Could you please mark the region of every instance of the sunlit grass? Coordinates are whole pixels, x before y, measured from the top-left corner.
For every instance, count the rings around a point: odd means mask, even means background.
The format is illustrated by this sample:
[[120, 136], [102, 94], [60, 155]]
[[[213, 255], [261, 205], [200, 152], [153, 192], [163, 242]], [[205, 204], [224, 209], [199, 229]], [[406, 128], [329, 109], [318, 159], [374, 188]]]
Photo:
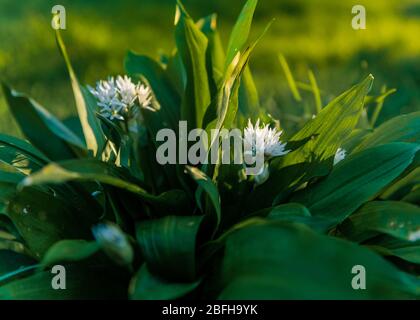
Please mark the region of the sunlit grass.
[[[274, 1], [260, 0], [252, 34], [257, 35], [272, 17], [277, 19], [256, 50], [251, 65], [255, 73], [258, 87], [269, 96], [261, 97], [265, 101], [275, 99], [276, 103], [286, 107], [294, 102], [281, 71], [277, 58], [279, 53], [284, 54], [299, 78], [307, 78], [308, 67], [312, 68], [321, 88], [334, 95], [362, 76], [374, 71], [378, 81], [386, 78], [388, 87], [397, 87], [402, 96], [391, 99], [395, 115], [407, 109], [411, 110], [420, 104], [420, 97], [415, 92], [419, 85], [412, 74], [412, 66], [419, 57], [420, 43], [417, 39], [420, 32], [419, 16], [416, 12], [416, 1], [411, 0], [391, 1], [311, 1], [307, 0], [291, 1]], [[129, 49], [155, 56], [168, 52], [173, 45], [173, 36], [170, 32], [174, 6], [173, 1], [90, 1], [74, 1], [61, 1], [67, 9], [68, 28], [64, 33], [77, 72], [83, 82], [90, 83], [109, 74], [121, 73], [124, 54]], [[65, 70], [57, 50], [50, 22], [51, 16], [50, 11], [55, 2], [36, 0], [24, 4], [11, 0], [3, 0], [0, 4], [0, 75], [21, 90], [27, 92], [63, 118], [73, 114], [74, 110]], [[223, 42], [227, 45], [227, 35], [243, 1], [213, 1], [208, 5], [199, 0], [184, 1], [195, 15], [204, 15], [214, 11], [223, 12], [219, 21]], [[357, 3], [367, 6], [367, 30], [354, 31], [351, 27], [351, 6]], [[6, 120], [0, 120], [1, 131], [12, 130]], [[391, 109], [386, 107], [384, 115]]]

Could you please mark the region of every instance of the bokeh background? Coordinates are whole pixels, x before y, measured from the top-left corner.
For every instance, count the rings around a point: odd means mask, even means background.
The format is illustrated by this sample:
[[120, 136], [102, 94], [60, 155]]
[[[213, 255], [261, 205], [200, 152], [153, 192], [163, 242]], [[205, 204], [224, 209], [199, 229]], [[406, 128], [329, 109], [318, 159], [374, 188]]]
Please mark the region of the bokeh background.
[[[280, 52], [285, 55], [297, 79], [307, 82], [307, 69], [312, 69], [323, 92], [324, 103], [370, 73], [375, 75], [374, 93], [379, 93], [382, 85], [399, 90], [387, 99], [379, 119], [380, 123], [393, 116], [403, 113], [420, 110], [420, 0], [260, 0], [254, 19], [252, 37], [258, 35], [272, 18], [277, 19], [255, 51], [250, 63], [260, 94], [261, 101], [275, 116], [281, 114], [280, 110], [312, 107], [299, 105], [292, 97], [277, 57]], [[156, 57], [170, 52], [174, 44], [173, 23], [175, 0], [62, 0], [58, 1], [42, 0], [0, 0], [0, 78], [19, 91], [27, 93], [60, 118], [70, 122], [75, 112], [70, 85], [63, 61], [57, 49], [51, 23], [51, 7], [58, 3], [65, 6], [67, 13], [67, 28], [63, 34], [72, 62], [82, 83], [94, 84], [96, 80], [123, 73], [123, 61], [125, 53], [130, 50]], [[224, 44], [228, 42], [228, 35], [245, 0], [183, 0], [187, 10], [196, 19], [214, 12], [218, 13], [218, 22]], [[367, 30], [353, 30], [351, 26], [351, 7], [356, 4], [364, 5], [367, 12]], [[3, 100], [0, 95], [0, 132], [19, 135], [18, 129], [8, 113]]]

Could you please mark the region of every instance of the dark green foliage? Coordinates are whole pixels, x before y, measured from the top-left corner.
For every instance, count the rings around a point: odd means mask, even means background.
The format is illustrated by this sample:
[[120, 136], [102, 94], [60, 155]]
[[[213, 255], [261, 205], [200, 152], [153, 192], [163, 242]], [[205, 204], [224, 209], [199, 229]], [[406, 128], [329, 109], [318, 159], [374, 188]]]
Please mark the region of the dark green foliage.
[[[313, 73], [309, 71], [312, 93], [317, 105], [317, 116], [308, 121], [302, 116], [302, 127], [286, 141], [290, 154], [269, 160], [269, 179], [258, 185], [253, 177], [243, 175], [243, 165], [214, 164], [197, 167], [189, 165], [159, 165], [156, 161], [156, 133], [163, 128], [178, 129], [178, 120], [188, 120], [189, 129], [244, 128], [248, 118], [254, 122], [259, 119], [274, 126], [280, 126], [261, 106], [248, 63], [254, 48], [263, 37], [250, 41], [248, 37], [257, 0], [248, 0], [233, 30], [226, 51], [220, 40], [214, 15], [195, 22], [179, 2], [177, 9], [175, 35], [176, 49], [160, 62], [129, 51], [125, 60], [126, 71], [132, 78], [148, 84], [152, 90], [157, 111], [141, 110], [141, 126], [135, 133], [124, 130], [113, 122], [97, 114], [94, 97], [78, 82], [60, 35], [56, 38], [69, 72], [83, 136], [73, 131], [34, 101], [2, 85], [10, 110], [28, 141], [0, 134], [0, 299], [80, 299], [103, 298], [162, 299], [193, 298], [220, 299], [411, 299], [420, 297], [419, 265], [420, 261], [420, 192], [419, 168], [420, 129], [418, 112], [399, 116], [373, 129], [374, 119], [368, 119], [365, 102], [382, 101], [387, 95], [367, 97], [374, 78], [370, 75], [322, 108], [321, 93]], [[68, 268], [67, 291], [52, 290], [50, 267], [59, 263]], [[366, 290], [353, 290], [351, 269], [356, 265], [363, 265], [368, 273]], [[94, 226], [115, 225], [114, 241], [106, 242]], [[295, 95], [302, 100], [285, 58], [280, 56]], [[349, 154], [339, 164], [334, 164], [334, 157], [339, 147], [345, 147]], [[129, 259], [120, 259], [119, 250], [129, 253]]]

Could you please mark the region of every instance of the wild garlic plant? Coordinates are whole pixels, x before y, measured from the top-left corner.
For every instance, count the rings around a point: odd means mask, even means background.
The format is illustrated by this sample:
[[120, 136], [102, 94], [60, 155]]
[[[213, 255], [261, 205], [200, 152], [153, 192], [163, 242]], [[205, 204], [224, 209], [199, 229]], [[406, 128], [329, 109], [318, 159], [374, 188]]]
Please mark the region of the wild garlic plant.
[[[5, 99], [25, 139], [0, 134], [0, 299], [207, 299], [418, 299], [420, 295], [419, 267], [420, 259], [420, 199], [418, 179], [420, 140], [420, 112], [401, 115], [377, 126], [367, 111], [379, 98], [371, 93], [373, 76], [369, 75], [332, 100], [310, 82], [316, 101], [304, 99], [305, 106], [313, 107], [314, 117], [302, 115], [295, 130], [279, 130], [278, 121], [262, 107], [248, 62], [259, 41], [265, 39], [249, 40], [249, 28], [258, 0], [248, 0], [225, 46], [221, 40], [215, 14], [195, 21], [178, 1], [175, 34], [176, 48], [160, 61], [129, 51], [124, 62], [126, 75], [99, 81], [94, 89], [81, 85], [75, 74], [61, 36], [57, 30], [57, 42], [68, 68], [81, 130], [75, 130], [50, 113], [38, 103], [2, 84]], [[196, 164], [175, 162], [162, 165], [156, 161], [157, 150], [164, 142], [156, 138], [159, 131], [167, 128], [177, 133], [180, 121], [206, 132], [216, 129], [240, 129], [251, 156], [263, 155], [263, 168], [256, 177], [244, 176], [244, 164], [216, 163]], [[68, 275], [66, 291], [51, 289], [51, 268], [57, 265], [64, 267]], [[353, 270], [366, 270], [365, 289], [355, 290]], [[176, 137], [187, 148], [187, 137]], [[282, 117], [282, 126], [289, 117]]]

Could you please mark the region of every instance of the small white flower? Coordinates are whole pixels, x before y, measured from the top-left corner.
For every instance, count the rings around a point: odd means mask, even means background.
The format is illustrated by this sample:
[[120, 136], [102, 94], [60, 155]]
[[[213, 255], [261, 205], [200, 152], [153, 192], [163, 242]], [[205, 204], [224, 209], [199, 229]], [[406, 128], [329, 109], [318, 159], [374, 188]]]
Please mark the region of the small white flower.
[[249, 118], [248, 122], [248, 126], [244, 130], [244, 146], [245, 150], [250, 150], [253, 156], [260, 154], [264, 154], [264, 158], [269, 158], [284, 155], [291, 151], [289, 150], [285, 150], [286, 144], [281, 142], [280, 137], [283, 131], [278, 131], [274, 128], [269, 128], [269, 126], [264, 124], [260, 128], [260, 120], [258, 119], [254, 127]]
[[101, 109], [100, 108], [99, 112], [102, 116], [111, 120], [117, 119], [120, 120], [124, 120], [124, 119], [121, 114], [124, 106], [124, 104], [120, 102], [117, 98], [112, 99], [112, 100], [105, 104], [106, 103], [98, 103], [98, 105]]
[[127, 108], [126, 112], [127, 112], [129, 107], [131, 107], [134, 103], [134, 102], [137, 97], [136, 85], [133, 83], [129, 77], [125, 75], [124, 77], [118, 76], [116, 82], [117, 89], [120, 96], [120, 101], [125, 104], [125, 108]]
[[113, 77], [109, 77], [108, 80], [102, 80], [97, 82], [96, 88], [89, 87], [90, 92], [92, 93], [97, 100], [97, 105], [100, 107], [99, 114], [111, 120], [118, 120], [123, 121], [132, 119], [137, 115], [138, 107], [156, 111], [152, 107], [152, 102], [153, 98], [151, 90], [149, 86], [140, 83], [136, 84], [132, 82], [131, 78], [125, 75], [126, 76], [117, 76], [116, 81]]
[[334, 159], [333, 165], [335, 165], [339, 162], [343, 160], [346, 156], [346, 150], [341, 148], [338, 148], [335, 154]]
[[151, 111], [155, 111], [156, 110], [151, 107], [152, 101], [152, 93], [150, 87], [147, 86], [142, 84], [138, 84], [136, 88], [137, 96], [138, 96], [138, 100], [140, 107], [151, 110]]
[[99, 102], [98, 105], [102, 106], [106, 106], [110, 104], [110, 102], [116, 98], [117, 94], [117, 89], [115, 85], [115, 82], [113, 77], [109, 77], [108, 80], [100, 80], [98, 83], [97, 81], [96, 90], [93, 88], [89, 86], [89, 89], [92, 94], [97, 98]]

